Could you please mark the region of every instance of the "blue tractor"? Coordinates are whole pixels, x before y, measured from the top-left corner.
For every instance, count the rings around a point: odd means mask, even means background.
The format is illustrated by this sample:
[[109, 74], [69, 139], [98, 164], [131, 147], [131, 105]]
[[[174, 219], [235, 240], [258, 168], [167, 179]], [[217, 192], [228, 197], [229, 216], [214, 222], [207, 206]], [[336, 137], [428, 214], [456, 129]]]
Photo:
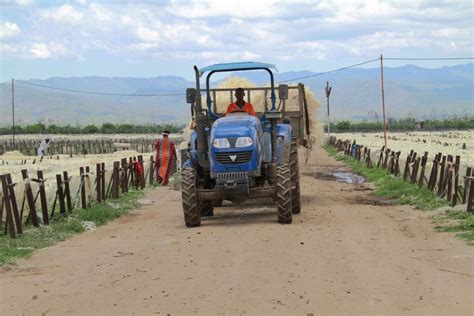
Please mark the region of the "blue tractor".
[[[184, 219], [187, 227], [201, 226], [201, 216], [212, 216], [214, 207], [220, 205], [224, 199], [238, 204], [248, 199], [263, 198], [272, 198], [276, 205], [278, 222], [288, 224], [292, 222], [292, 214], [300, 213], [300, 199], [297, 139], [291, 137], [295, 133], [291, 124], [292, 118], [286, 115], [284, 105], [289, 93], [289, 85], [279, 85], [278, 90], [279, 107], [276, 106], [277, 98], [275, 91], [273, 70], [277, 70], [274, 65], [263, 63], [245, 62], [212, 65], [201, 69], [194, 65], [196, 83], [196, 87], [186, 90], [186, 98], [191, 107], [194, 126], [189, 141], [189, 147], [182, 170], [181, 190]], [[270, 88], [247, 88], [250, 94], [250, 89], [264, 89], [265, 95], [270, 94], [271, 107], [265, 106], [265, 111], [254, 116], [239, 112], [220, 116], [216, 111], [215, 98], [216, 89], [210, 89], [210, 79], [213, 74], [224, 72], [245, 71], [258, 70], [267, 72], [270, 78]], [[202, 107], [200, 78], [206, 74], [206, 108]], [[304, 129], [304, 123], [299, 123], [297, 131], [301, 139]], [[297, 111], [293, 116], [297, 118], [308, 117]], [[214, 94], [214, 102], [210, 95]], [[231, 100], [232, 92], [229, 88]]]

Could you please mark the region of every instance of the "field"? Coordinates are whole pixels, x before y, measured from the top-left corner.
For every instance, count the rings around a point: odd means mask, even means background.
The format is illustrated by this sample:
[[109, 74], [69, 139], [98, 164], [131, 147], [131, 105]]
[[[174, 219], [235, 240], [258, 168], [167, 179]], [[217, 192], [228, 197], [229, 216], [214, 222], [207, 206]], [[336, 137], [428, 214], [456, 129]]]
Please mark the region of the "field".
[[[14, 187], [17, 198], [21, 202], [24, 188], [21, 170], [26, 168], [30, 178], [36, 178], [39, 170], [43, 171], [45, 181], [45, 188], [50, 206], [53, 202], [56, 188], [56, 174], [61, 174], [66, 170], [71, 178], [71, 194], [74, 200], [80, 183], [80, 177], [79, 168], [89, 166], [94, 179], [96, 163], [105, 163], [106, 172], [105, 176], [107, 180], [111, 177], [111, 172], [114, 161], [119, 161], [123, 158], [137, 157], [142, 154], [146, 172], [149, 167], [150, 156], [154, 154], [154, 141], [162, 135], [126, 135], [119, 134], [115, 135], [53, 135], [53, 144], [48, 155], [41, 160], [34, 155], [26, 155], [18, 150], [29, 153], [33, 153], [45, 135], [17, 135], [16, 140], [17, 150], [7, 152], [0, 156], [0, 174], [11, 174], [13, 182], [18, 184]], [[83, 145], [90, 151], [88, 144], [101, 144], [102, 140], [111, 147], [105, 145], [103, 149], [108, 151], [104, 154], [85, 154], [80, 151]], [[10, 141], [12, 136], [0, 136], [0, 143]], [[39, 183], [31, 182], [33, 191], [36, 192]], [[89, 185], [88, 190], [94, 190], [94, 182]], [[74, 143], [77, 147], [67, 146], [68, 142]], [[127, 148], [134, 148], [137, 150], [127, 150]], [[175, 139], [178, 143], [181, 139]]]
[[[474, 166], [474, 131], [454, 131], [432, 132], [410, 132], [396, 133], [388, 132], [387, 145], [393, 151], [401, 151], [401, 159], [405, 159], [411, 150], [415, 151], [419, 154], [423, 154], [424, 150], [428, 152], [428, 162], [432, 160], [435, 154], [440, 152], [444, 155], [460, 156], [462, 169], [468, 166]], [[384, 143], [384, 138], [383, 133], [338, 133], [334, 135], [338, 138], [343, 139], [356, 140], [358, 144], [370, 147], [374, 156], [379, 153]]]

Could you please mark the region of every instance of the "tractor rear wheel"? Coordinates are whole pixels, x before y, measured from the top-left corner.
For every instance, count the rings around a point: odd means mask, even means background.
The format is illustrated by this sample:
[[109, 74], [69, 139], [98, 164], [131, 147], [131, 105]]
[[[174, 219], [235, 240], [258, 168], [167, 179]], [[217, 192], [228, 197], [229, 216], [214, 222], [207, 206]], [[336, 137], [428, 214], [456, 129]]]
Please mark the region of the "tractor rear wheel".
[[298, 147], [296, 139], [292, 139], [290, 150], [290, 168], [291, 172], [292, 194], [292, 213], [295, 214], [300, 213], [301, 209], [300, 198], [300, 179], [299, 170], [298, 151]]
[[281, 223], [288, 224], [292, 222], [292, 189], [290, 167], [288, 164], [278, 164], [277, 167], [277, 184], [276, 201], [278, 212], [278, 222]]
[[182, 172], [181, 186], [182, 200], [183, 210], [185, 223], [187, 227], [195, 227], [200, 226], [201, 222], [201, 212], [198, 201], [197, 196], [197, 188], [196, 173], [195, 169], [191, 168], [184, 168]]

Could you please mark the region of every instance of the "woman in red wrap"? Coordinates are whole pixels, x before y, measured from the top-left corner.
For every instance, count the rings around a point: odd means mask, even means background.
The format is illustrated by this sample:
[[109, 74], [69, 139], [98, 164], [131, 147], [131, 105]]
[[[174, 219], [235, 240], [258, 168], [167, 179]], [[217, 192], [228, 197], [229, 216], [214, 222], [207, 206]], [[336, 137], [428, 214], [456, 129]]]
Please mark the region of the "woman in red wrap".
[[162, 135], [162, 139], [157, 139], [155, 146], [157, 151], [156, 156], [155, 162], [156, 178], [159, 183], [163, 185], [167, 185], [168, 183], [171, 170], [173, 163], [176, 163], [176, 156], [175, 145], [173, 141], [169, 137], [170, 131], [164, 131]]

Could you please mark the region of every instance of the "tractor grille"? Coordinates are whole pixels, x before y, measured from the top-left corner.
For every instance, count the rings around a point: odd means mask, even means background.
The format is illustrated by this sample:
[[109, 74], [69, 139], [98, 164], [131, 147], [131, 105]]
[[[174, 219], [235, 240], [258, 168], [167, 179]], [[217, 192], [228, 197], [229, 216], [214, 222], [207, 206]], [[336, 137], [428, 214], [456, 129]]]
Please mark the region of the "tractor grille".
[[[243, 151], [241, 152], [233, 152], [219, 153], [215, 153], [215, 157], [218, 162], [222, 164], [234, 164], [245, 163], [251, 160], [252, 151]], [[235, 160], [232, 160], [231, 156], [235, 156]]]
[[231, 179], [247, 179], [248, 177], [248, 176], [247, 172], [226, 172], [224, 173], [217, 173], [216, 175], [216, 179], [222, 179], [226, 180]]

